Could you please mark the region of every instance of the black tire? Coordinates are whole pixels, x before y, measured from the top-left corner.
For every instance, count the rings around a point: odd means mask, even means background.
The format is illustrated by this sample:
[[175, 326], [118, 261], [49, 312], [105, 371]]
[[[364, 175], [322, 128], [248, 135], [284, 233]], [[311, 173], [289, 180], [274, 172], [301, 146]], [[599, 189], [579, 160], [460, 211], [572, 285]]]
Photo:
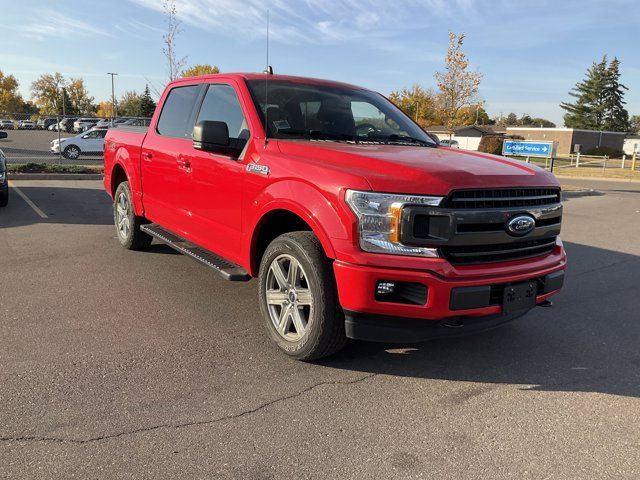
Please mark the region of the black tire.
[[[310, 231], [298, 231], [284, 234], [273, 240], [266, 250], [262, 258], [259, 271], [259, 300], [261, 312], [269, 335], [277, 346], [288, 355], [297, 359], [307, 361], [319, 359], [333, 354], [340, 350], [346, 343], [344, 320], [344, 314], [339, 304], [336, 286], [331, 261], [327, 258], [317, 237]], [[267, 303], [267, 291], [274, 292], [273, 288], [269, 290], [268, 282], [273, 282], [274, 273], [270, 273], [273, 264], [283, 259], [292, 258], [296, 260], [301, 268], [301, 275], [305, 286], [299, 288], [311, 291], [306, 327], [301, 337], [296, 339], [288, 339], [278, 331], [274, 323], [278, 315], [285, 307], [281, 304], [279, 312], [277, 306]], [[295, 304], [296, 312], [304, 311], [307, 307], [299, 306], [294, 287], [293, 300], [284, 300], [284, 304], [291, 305], [292, 312]], [[297, 332], [286, 334], [296, 336]], [[291, 320], [291, 329], [295, 328]], [[276, 292], [285, 294], [284, 290]]]
[[4, 192], [0, 193], [0, 207], [4, 207], [8, 205], [9, 195], [8, 189]]
[[79, 158], [81, 154], [81, 150], [78, 146], [74, 145], [68, 145], [63, 151], [63, 156], [68, 159], [72, 159], [73, 160]]
[[[114, 222], [116, 229], [117, 237], [123, 247], [130, 250], [139, 250], [148, 247], [152, 241], [152, 237], [144, 232], [140, 230], [140, 226], [146, 222], [145, 218], [136, 216], [134, 212], [131, 193], [128, 182], [119, 183], [115, 193], [113, 207]], [[120, 222], [124, 216], [126, 219], [123, 223], [121, 228]], [[126, 200], [126, 207], [123, 208], [123, 199]], [[124, 215], [120, 215], [119, 211], [124, 211]], [[128, 228], [124, 229], [124, 225], [128, 225]]]

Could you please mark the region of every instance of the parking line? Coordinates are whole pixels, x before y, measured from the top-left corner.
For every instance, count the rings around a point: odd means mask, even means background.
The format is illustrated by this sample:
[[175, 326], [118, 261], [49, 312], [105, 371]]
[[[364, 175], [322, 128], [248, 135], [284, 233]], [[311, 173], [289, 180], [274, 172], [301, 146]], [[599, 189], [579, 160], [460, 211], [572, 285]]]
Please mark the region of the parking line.
[[9, 186], [16, 191], [17, 194], [36, 212], [40, 217], [45, 219], [49, 217], [32, 201], [28, 198], [26, 194], [19, 189], [12, 181], [9, 181]]

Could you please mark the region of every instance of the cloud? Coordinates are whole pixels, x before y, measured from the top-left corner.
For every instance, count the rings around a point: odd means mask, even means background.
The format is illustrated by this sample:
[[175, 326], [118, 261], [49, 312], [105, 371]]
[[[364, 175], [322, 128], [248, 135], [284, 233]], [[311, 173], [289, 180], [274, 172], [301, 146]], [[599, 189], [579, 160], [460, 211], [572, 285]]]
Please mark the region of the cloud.
[[[213, 29], [217, 32], [236, 37], [255, 38], [265, 37], [267, 9], [270, 17], [270, 38], [277, 42], [297, 42], [309, 44], [336, 44], [351, 40], [370, 40], [390, 38], [412, 29], [427, 28], [430, 22], [440, 19], [464, 16], [473, 14], [477, 0], [407, 0], [400, 2], [385, 0], [347, 0], [333, 1], [299, 0], [295, 1], [273, 0], [266, 2], [262, 0], [176, 0], [176, 7], [179, 17], [188, 24], [204, 29]], [[139, 5], [161, 12], [164, 8], [158, 0], [130, 0]]]
[[38, 11], [30, 21], [16, 25], [4, 25], [4, 27], [17, 32], [24, 37], [42, 41], [48, 38], [68, 38], [82, 36], [86, 37], [93, 36], [111, 36], [108, 32], [103, 29], [88, 23], [82, 20], [76, 19], [53, 10], [49, 9]]

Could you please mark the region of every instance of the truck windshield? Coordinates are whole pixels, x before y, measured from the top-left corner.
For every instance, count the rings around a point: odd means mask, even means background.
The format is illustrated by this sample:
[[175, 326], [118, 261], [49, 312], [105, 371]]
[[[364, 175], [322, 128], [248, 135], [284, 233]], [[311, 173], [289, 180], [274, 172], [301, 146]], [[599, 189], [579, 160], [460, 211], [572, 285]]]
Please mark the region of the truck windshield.
[[395, 106], [380, 94], [366, 90], [341, 86], [294, 82], [287, 80], [269, 79], [268, 101], [265, 95], [266, 85], [264, 80], [251, 80], [247, 81], [254, 103], [264, 125], [267, 118], [267, 134], [268, 138], [338, 141], [360, 143], [413, 145], [435, 147], [435, 142], [418, 126]]

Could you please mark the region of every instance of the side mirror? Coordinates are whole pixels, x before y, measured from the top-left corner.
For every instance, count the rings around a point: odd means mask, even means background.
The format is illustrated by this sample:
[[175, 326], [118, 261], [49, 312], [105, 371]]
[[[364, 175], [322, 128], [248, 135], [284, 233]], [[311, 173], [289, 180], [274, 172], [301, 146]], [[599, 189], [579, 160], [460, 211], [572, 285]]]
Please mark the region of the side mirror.
[[225, 122], [217, 121], [207, 121], [199, 121], [195, 126], [193, 132], [193, 145], [195, 149], [236, 157], [240, 152], [236, 146], [232, 144], [229, 134], [228, 127]]

